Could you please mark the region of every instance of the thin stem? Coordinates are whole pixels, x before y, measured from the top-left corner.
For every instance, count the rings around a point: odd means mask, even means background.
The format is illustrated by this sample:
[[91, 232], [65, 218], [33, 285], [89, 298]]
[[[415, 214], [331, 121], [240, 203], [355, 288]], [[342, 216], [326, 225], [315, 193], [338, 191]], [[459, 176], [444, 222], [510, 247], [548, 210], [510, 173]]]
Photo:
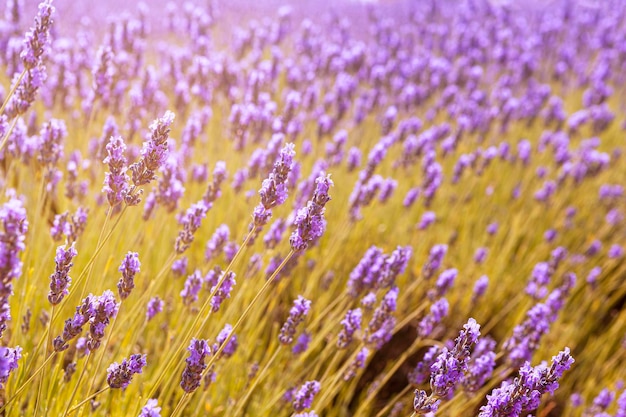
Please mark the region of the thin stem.
[[247, 243], [255, 231], [256, 225], [252, 228], [245, 238], [242, 244], [225, 270], [224, 270], [220, 279], [213, 290], [208, 297], [190, 325], [185, 332], [182, 338], [182, 343], [178, 343], [176, 350], [173, 356], [167, 355], [165, 356], [173, 359], [168, 361], [166, 366], [159, 374], [148, 395], [148, 398], [152, 398], [163, 378], [171, 368], [173, 366], [177, 365], [177, 361], [176, 359], [186, 346], [186, 342], [192, 334], [196, 331], [196, 327], [199, 321], [201, 316], [206, 315], [202, 323], [201, 328], [204, 326], [210, 316], [210, 311], [205, 315], [205, 310], [210, 306], [210, 301], [217, 292], [225, 280], [228, 273], [229, 272], [242, 251], [247, 247]]
[[242, 399], [238, 401], [238, 405], [233, 415], [235, 416], [239, 416], [247, 401], [252, 394], [258, 383], [262, 381], [265, 374], [276, 358], [280, 350], [280, 345], [275, 351], [269, 360], [255, 379], [252, 385], [248, 389], [246, 393]]
[[[279, 266], [265, 283], [245, 309], [229, 333], [227, 337], [221, 344], [218, 350], [211, 357], [205, 369], [202, 373], [204, 378], [205, 371], [210, 370], [216, 360], [221, 354], [232, 337], [234, 336], [235, 332], [240, 326], [251, 310], [257, 302], [265, 293], [281, 270], [292, 257], [295, 253], [292, 248]], [[178, 410], [181, 406], [181, 404], [186, 397], [184, 395], [177, 406]], [[176, 417], [176, 413], [171, 416]]]
[[11, 123], [11, 124], [8, 130], [2, 139], [2, 141], [0, 143], [0, 152], [8, 142], [8, 138], [9, 138], [15, 126], [17, 121], [17, 117], [15, 117]]
[[8, 399], [5, 403], [0, 409], [0, 416], [7, 406], [16, 399], [19, 395], [26, 387], [44, 368], [51, 360], [55, 356], [56, 351], [49, 355], [39, 368], [18, 388], [13, 396]]
[[69, 413], [70, 408], [72, 403], [74, 399], [81, 381], [85, 374], [86, 370], [88, 366], [88, 362], [91, 356], [90, 352], [86, 357], [83, 368], [78, 380], [75, 385], [73, 391], [69, 400], [67, 404], [67, 406], [63, 414], [63, 417], [66, 417]]
[[186, 393], [182, 396], [173, 412], [172, 411], [171, 417], [177, 417], [184, 408], [186, 404], [190, 394], [186, 392], [184, 392]]
[[0, 115], [2, 115], [10, 99], [20, 84], [27, 72], [28, 71], [25, 67], [15, 83], [13, 84], [11, 89], [5, 99], [1, 107], [0, 108]]
[[79, 408], [89, 401], [106, 391], [110, 389], [110, 388], [107, 384], [107, 386], [98, 391], [91, 395], [70, 409], [69, 410], [66, 414], [66, 415], [72, 413]]
[[[411, 388], [411, 386], [407, 385], [404, 389], [395, 396], [393, 398], [384, 408], [377, 413], [375, 417], [381, 417], [386, 414], [389, 410], [389, 409], [395, 405], [399, 399], [407, 394]], [[416, 415], [415, 412], [410, 416], [412, 417]]]

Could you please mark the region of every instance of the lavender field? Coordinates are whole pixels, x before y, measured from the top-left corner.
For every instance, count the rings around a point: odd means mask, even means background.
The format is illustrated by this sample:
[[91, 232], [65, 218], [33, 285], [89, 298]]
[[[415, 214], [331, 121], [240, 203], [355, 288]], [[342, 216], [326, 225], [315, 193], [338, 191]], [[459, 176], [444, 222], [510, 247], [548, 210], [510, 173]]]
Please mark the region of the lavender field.
[[626, 1], [434, 1], [313, 2], [200, 0], [193, 2], [144, 1], [5, 0], [0, 10], [0, 416], [224, 416], [228, 417], [539, 416], [626, 417], [626, 154]]

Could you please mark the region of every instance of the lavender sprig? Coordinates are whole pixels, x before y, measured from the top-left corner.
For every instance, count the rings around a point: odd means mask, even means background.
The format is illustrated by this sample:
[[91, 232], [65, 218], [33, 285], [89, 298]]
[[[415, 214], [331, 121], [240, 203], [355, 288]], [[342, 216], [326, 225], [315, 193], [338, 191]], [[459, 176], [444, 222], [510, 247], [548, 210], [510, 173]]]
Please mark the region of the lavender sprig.
[[107, 369], [107, 382], [110, 388], [117, 389], [117, 388], [126, 389], [130, 383], [134, 374], [140, 374], [147, 363], [146, 360], [146, 355], [136, 354], [132, 354], [129, 359], [123, 359], [120, 364], [116, 363], [111, 364]]
[[284, 345], [289, 345], [293, 342], [296, 331], [296, 327], [300, 324], [309, 313], [311, 305], [311, 301], [299, 296], [294, 302], [293, 306], [290, 311], [289, 316], [285, 323], [283, 325], [280, 331], [279, 338], [280, 343]]
[[71, 278], [69, 276], [69, 272], [73, 264], [73, 260], [77, 254], [77, 252], [73, 243], [67, 250], [64, 246], [59, 246], [56, 251], [55, 262], [56, 266], [55, 271], [50, 277], [50, 290], [48, 296], [49, 302], [53, 305], [58, 305], [69, 292], [69, 286], [71, 282]]
[[188, 393], [193, 393], [200, 385], [203, 371], [206, 369], [205, 358], [211, 354], [211, 350], [206, 340], [198, 339], [192, 339], [192, 340], [188, 348], [189, 356], [186, 360], [186, 366], [183, 372], [180, 385], [183, 390]]
[[308, 202], [306, 206], [298, 210], [294, 224], [296, 228], [292, 233], [290, 239], [291, 248], [296, 252], [302, 251], [308, 248], [310, 244], [316, 241], [322, 236], [326, 226], [326, 222], [324, 218], [325, 205], [330, 199], [328, 192], [333, 183], [329, 175], [322, 174], [316, 180], [316, 189], [312, 199]]

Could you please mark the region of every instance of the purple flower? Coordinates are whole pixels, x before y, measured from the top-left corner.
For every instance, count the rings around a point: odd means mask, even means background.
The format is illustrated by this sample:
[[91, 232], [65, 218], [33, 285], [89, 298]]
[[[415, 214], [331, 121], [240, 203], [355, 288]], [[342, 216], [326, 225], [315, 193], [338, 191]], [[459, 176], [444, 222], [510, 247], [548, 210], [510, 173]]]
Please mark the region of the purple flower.
[[487, 232], [489, 235], [493, 235], [498, 232], [499, 224], [496, 222], [492, 222], [494, 223], [490, 223], [487, 227]]
[[[213, 312], [219, 311], [220, 306], [224, 300], [230, 298], [230, 294], [232, 290], [236, 283], [235, 278], [236, 274], [232, 271], [229, 271], [223, 281], [221, 285], [215, 294], [211, 299], [210, 303]], [[211, 289], [212, 293], [215, 289], [214, 285]]]
[[624, 252], [623, 248], [619, 245], [618, 244], [614, 244], [609, 248], [608, 255], [609, 258], [614, 259], [620, 258], [623, 256]]
[[292, 403], [293, 407], [296, 412], [302, 412], [307, 409], [310, 408], [314, 399], [315, 395], [317, 395], [321, 389], [321, 384], [317, 381], [307, 381], [296, 392]]
[[114, 363], [109, 366], [107, 370], [107, 382], [110, 387], [114, 389], [119, 388], [125, 389], [130, 384], [133, 375], [142, 373], [142, 369], [146, 366], [146, 355], [136, 354], [132, 354], [129, 359], [123, 359], [120, 364]]
[[472, 302], [475, 303], [485, 292], [489, 283], [489, 279], [487, 275], [483, 275], [475, 283], [472, 295]]
[[134, 252], [128, 252], [121, 264], [118, 270], [123, 274], [118, 283], [118, 292], [122, 300], [126, 299], [130, 294], [131, 291], [134, 287], [134, 277], [140, 270], [141, 264], [139, 260], [138, 253]]
[[141, 410], [139, 417], [161, 417], [161, 407], [158, 406], [158, 400], [156, 399], [148, 399], [148, 400], [146, 404]]
[[76, 307], [76, 311], [73, 317], [65, 321], [64, 328], [61, 336], [56, 337], [53, 342], [53, 347], [56, 352], [61, 352], [69, 347], [67, 343], [82, 332], [82, 327], [89, 322], [92, 316], [92, 312], [96, 303], [96, 297], [90, 294], [82, 302], [80, 306]]
[[313, 242], [318, 240], [324, 232], [326, 226], [326, 222], [324, 218], [325, 205], [330, 199], [328, 192], [333, 183], [329, 176], [322, 174], [316, 180], [316, 189], [312, 199], [308, 202], [306, 206], [298, 210], [294, 223], [295, 229], [291, 235], [290, 239], [291, 249], [297, 252], [304, 250]]
[[279, 219], [275, 220], [268, 231], [264, 237], [264, 242], [265, 246], [269, 249], [275, 248], [282, 238], [282, 236], [287, 226], [287, 224], [284, 220], [279, 218]]
[[488, 249], [484, 247], [479, 247], [476, 251], [474, 255], [474, 261], [478, 264], [482, 264], [485, 260], [488, 254]]
[[146, 320], [149, 321], [157, 314], [163, 310], [164, 305], [164, 301], [162, 300], [157, 296], [156, 296], [152, 298], [148, 301], [146, 315]]
[[306, 299], [301, 296], [298, 296], [293, 305], [286, 321], [281, 328], [279, 336], [279, 340], [281, 344], [288, 345], [292, 343], [296, 332], [296, 328], [304, 319], [309, 313], [311, 305], [311, 301]]
[[230, 237], [230, 230], [226, 224], [221, 224], [216, 230], [212, 236], [207, 243], [205, 253], [205, 260], [209, 261], [216, 257], [219, 253], [224, 247], [228, 241]]
[[197, 268], [192, 274], [188, 276], [185, 282], [184, 287], [180, 294], [183, 299], [183, 305], [190, 305], [195, 302], [198, 298], [198, 294], [202, 287], [204, 278], [201, 271]]
[[431, 367], [431, 375], [430, 384], [432, 391], [432, 395], [439, 398], [446, 398], [451, 391], [456, 386], [467, 371], [471, 350], [480, 336], [480, 327], [474, 319], [470, 318], [463, 328], [459, 335], [455, 340], [455, 345], [453, 349], [449, 351], [445, 346]]
[[433, 246], [430, 251], [428, 259], [422, 270], [422, 273], [425, 279], [429, 279], [439, 268], [448, 249], [448, 246], [443, 244], [439, 244]]
[[187, 270], [188, 262], [188, 260], [186, 256], [181, 257], [181, 258], [174, 261], [171, 268], [173, 273], [175, 277], [179, 277], [185, 275]]
[[208, 209], [204, 201], [199, 201], [191, 206], [182, 217], [180, 221], [182, 225], [182, 229], [179, 233], [175, 243], [175, 249], [178, 254], [182, 254], [186, 251], [193, 241], [195, 232], [199, 229], [201, 222], [206, 216]]
[[206, 340], [198, 339], [192, 339], [192, 340], [187, 350], [189, 351], [189, 356], [186, 360], [186, 366], [183, 372], [180, 385], [183, 390], [188, 393], [193, 393], [200, 385], [203, 372], [206, 368], [205, 360], [207, 356], [211, 355], [211, 350]]
[[213, 352], [216, 353], [225, 342], [226, 344], [222, 350], [220, 357], [224, 356], [228, 358], [232, 356], [236, 352], [238, 345], [237, 337], [233, 334], [231, 335], [233, 329], [230, 324], [226, 324], [222, 330], [221, 330], [216, 339], [216, 342], [213, 347]]
[[552, 365], [548, 368], [544, 363], [533, 368], [527, 361], [520, 369], [519, 376], [512, 382], [504, 381], [500, 387], [493, 390], [491, 394], [487, 396], [487, 404], [480, 408], [479, 417], [497, 417], [505, 415], [521, 415], [522, 411], [531, 412], [537, 408], [544, 393], [553, 395], [558, 386], [558, 382], [564, 372], [570, 368], [574, 361], [570, 355], [569, 348], [565, 349], [552, 359]]
[[2, 346], [0, 346], [0, 388], [4, 389], [7, 381], [12, 371], [18, 368], [18, 362], [21, 357], [22, 348], [18, 346], [14, 348], [10, 348]]
[[71, 278], [69, 276], [69, 272], [73, 264], [73, 260], [77, 253], [73, 243], [66, 251], [65, 246], [58, 246], [55, 258], [56, 267], [54, 272], [50, 277], [50, 291], [47, 298], [52, 305], [58, 305], [69, 292], [68, 288], [71, 282]]
[[49, 31], [53, 22], [52, 17], [56, 10], [52, 5], [52, 0], [45, 0], [39, 4], [37, 16], [35, 18], [35, 26], [28, 31], [23, 42], [24, 46], [20, 56], [26, 70], [30, 70], [42, 64], [43, 56], [47, 54], [49, 49], [50, 39]]
[[[162, 117], [155, 120], [150, 126], [150, 138], [145, 142], [141, 151], [141, 157], [139, 161], [132, 164], [129, 168], [132, 174], [133, 188], [147, 184], [156, 178], [155, 172], [161, 167], [167, 158], [168, 154], [168, 146], [167, 142], [169, 137], [170, 128], [175, 116], [171, 111], [167, 111]], [[125, 197], [127, 205], [135, 205], [139, 203], [139, 197], [133, 193], [128, 193]]]
[[90, 332], [88, 338], [88, 346], [90, 351], [94, 351], [100, 346], [102, 338], [104, 337], [104, 331], [111, 319], [115, 317], [119, 309], [119, 304], [116, 300], [112, 291], [106, 290], [100, 297], [96, 297], [91, 306], [90, 317], [89, 321], [90, 325]]
[[292, 353], [295, 355], [298, 355], [306, 351], [312, 338], [310, 333], [306, 332], [302, 332], [304, 333], [301, 333], [297, 340], [292, 349]]
[[345, 372], [343, 378], [345, 382], [353, 378], [358, 370], [364, 368], [366, 361], [370, 351], [367, 347], [362, 347], [352, 361], [348, 366], [348, 368]]
[[294, 151], [295, 145], [291, 143], [287, 143], [281, 150], [278, 158], [274, 164], [273, 170], [263, 182], [259, 193], [261, 201], [254, 211], [254, 225], [260, 227], [266, 224], [271, 214], [271, 209], [276, 206], [283, 204], [287, 197], [287, 187], [286, 183], [293, 164]]
[[410, 384], [415, 385], [420, 385], [424, 383], [430, 376], [431, 372], [431, 367], [443, 349], [437, 345], [435, 345], [430, 347], [424, 355], [423, 359], [416, 366], [408, 375], [408, 379]]
[[361, 326], [362, 318], [362, 312], [360, 308], [352, 310], [348, 310], [344, 318], [341, 322], [343, 327], [338, 337], [337, 344], [337, 348], [343, 349], [347, 347], [351, 342], [356, 331], [360, 330]]
[[107, 145], [106, 144], [107, 156], [102, 162], [109, 165], [109, 171], [105, 175], [104, 186], [102, 191], [106, 193], [108, 202], [111, 206], [115, 206], [123, 201], [128, 190], [128, 184], [129, 178], [126, 173], [127, 167], [127, 160], [125, 154], [126, 150], [126, 146], [121, 136], [111, 136]]
[[393, 329], [395, 325], [395, 319], [393, 315], [397, 307], [397, 299], [399, 291], [399, 287], [393, 287], [384, 296], [380, 304], [375, 311], [365, 331], [364, 340], [368, 344], [373, 345], [376, 349], [380, 349], [384, 343], [388, 342], [391, 338]]
[[426, 211], [422, 216], [417, 226], [418, 230], [424, 230], [434, 223], [436, 220], [436, 214], [432, 211]]
[[434, 329], [435, 325], [439, 324], [443, 318], [448, 315], [449, 308], [449, 304], [446, 298], [442, 298], [437, 301], [431, 305], [429, 314], [424, 317], [418, 324], [418, 335], [423, 338], [429, 336]]

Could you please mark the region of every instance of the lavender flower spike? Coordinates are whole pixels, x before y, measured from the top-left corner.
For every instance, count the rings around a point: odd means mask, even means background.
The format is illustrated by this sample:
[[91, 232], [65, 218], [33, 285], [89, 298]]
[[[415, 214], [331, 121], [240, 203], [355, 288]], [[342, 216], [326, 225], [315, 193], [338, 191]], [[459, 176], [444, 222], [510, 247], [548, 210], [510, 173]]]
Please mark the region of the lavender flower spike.
[[109, 172], [105, 173], [104, 185], [102, 191], [106, 193], [108, 202], [111, 206], [115, 206], [123, 201], [128, 190], [128, 184], [129, 178], [126, 173], [127, 167], [127, 160], [125, 154], [126, 150], [126, 146], [121, 136], [111, 136], [109, 142], [106, 146], [107, 156], [102, 162], [109, 165]]
[[161, 417], [161, 407], [158, 406], [158, 400], [156, 399], [148, 399], [148, 400], [146, 404], [141, 410], [139, 417]]
[[18, 256], [25, 248], [24, 240], [28, 229], [28, 222], [26, 216], [26, 211], [23, 206], [22, 201], [16, 198], [12, 198], [0, 207], [0, 252], [2, 255], [2, 262], [0, 265], [0, 338], [6, 328], [8, 322], [11, 318], [10, 314], [9, 297], [13, 292], [13, 286], [12, 281], [20, 277], [22, 273], [22, 262]]
[[288, 142], [281, 150], [278, 158], [274, 164], [273, 170], [263, 182], [259, 193], [261, 201], [254, 210], [253, 219], [253, 225], [257, 227], [261, 227], [265, 225], [271, 216], [271, 209], [276, 206], [284, 203], [287, 197], [287, 179], [293, 166], [293, 158], [295, 155], [294, 144]]
[[118, 270], [123, 274], [118, 283], [118, 292], [122, 300], [126, 299], [130, 294], [131, 291], [134, 287], [134, 277], [140, 270], [141, 264], [139, 260], [138, 253], [134, 252], [128, 252], [121, 264]]
[[189, 356], [186, 360], [186, 366], [183, 372], [180, 385], [183, 390], [188, 393], [192, 393], [200, 386], [202, 374], [206, 367], [205, 360], [207, 356], [211, 354], [210, 348], [206, 340], [198, 339], [192, 339], [192, 340], [188, 348]]
[[296, 393], [292, 404], [295, 411], [298, 412], [302, 412], [307, 409], [311, 407], [314, 398], [319, 392], [321, 388], [321, 384], [317, 381], [306, 381], [300, 388]]
[[65, 323], [62, 335], [55, 338], [53, 342], [53, 347], [56, 352], [61, 352], [69, 347], [67, 343], [77, 336], [82, 332], [82, 327], [90, 320], [96, 299], [97, 298], [90, 294], [82, 302], [80, 306], [76, 307], [76, 311], [73, 317], [65, 321]]
[[112, 291], [106, 290], [101, 296], [97, 298], [93, 304], [90, 313], [91, 316], [89, 321], [90, 325], [90, 331], [87, 345], [91, 352], [99, 347], [104, 336], [104, 331], [110, 320], [116, 316], [119, 309], [119, 304], [116, 300]]
[[298, 297], [294, 302], [293, 306], [290, 310], [289, 317], [282, 327], [279, 336], [280, 344], [289, 345], [293, 342], [298, 324], [302, 322], [309, 312], [311, 305], [311, 301], [301, 296]]
[[0, 345], [0, 389], [4, 389], [6, 383], [11, 372], [18, 368], [18, 362], [21, 357], [21, 353], [22, 349], [18, 346], [15, 348], [8, 348]]
[[73, 243], [67, 251], [64, 246], [58, 246], [55, 258], [56, 267], [55, 272], [50, 277], [50, 291], [47, 298], [52, 305], [58, 305], [69, 292], [68, 288], [71, 282], [71, 279], [68, 274], [73, 264], [72, 262], [77, 253]]
[[312, 199], [308, 202], [306, 207], [299, 209], [296, 216], [295, 223], [296, 228], [291, 235], [290, 240], [291, 247], [295, 252], [305, 250], [313, 242], [320, 238], [324, 231], [326, 226], [326, 222], [324, 218], [325, 205], [330, 199], [328, 192], [333, 183], [329, 175], [322, 174], [316, 180], [316, 189]]
[[142, 373], [142, 369], [146, 366], [146, 355], [136, 354], [132, 354], [128, 360], [124, 359], [120, 364], [114, 363], [109, 366], [107, 370], [107, 382], [110, 387], [115, 389], [118, 388], [124, 389], [129, 385], [134, 374]]
[[40, 65], [44, 54], [48, 51], [50, 42], [49, 37], [49, 31], [53, 22], [52, 17], [56, 9], [52, 6], [52, 0], [45, 0], [39, 4], [38, 14], [35, 19], [35, 27], [30, 29], [25, 35], [24, 44], [24, 48], [21, 53], [20, 57], [24, 65], [25, 70], [30, 70]]
[[[167, 158], [168, 154], [168, 146], [167, 142], [169, 137], [170, 127], [173, 122], [175, 116], [171, 111], [167, 111], [164, 116], [155, 120], [150, 126], [151, 135], [148, 141], [145, 142], [141, 151], [141, 157], [139, 161], [131, 165], [130, 168], [132, 175], [133, 188], [147, 184], [156, 178], [155, 172], [161, 167]], [[129, 193], [125, 195], [125, 200], [128, 205], [134, 205], [138, 204], [140, 200], [137, 194]]]

